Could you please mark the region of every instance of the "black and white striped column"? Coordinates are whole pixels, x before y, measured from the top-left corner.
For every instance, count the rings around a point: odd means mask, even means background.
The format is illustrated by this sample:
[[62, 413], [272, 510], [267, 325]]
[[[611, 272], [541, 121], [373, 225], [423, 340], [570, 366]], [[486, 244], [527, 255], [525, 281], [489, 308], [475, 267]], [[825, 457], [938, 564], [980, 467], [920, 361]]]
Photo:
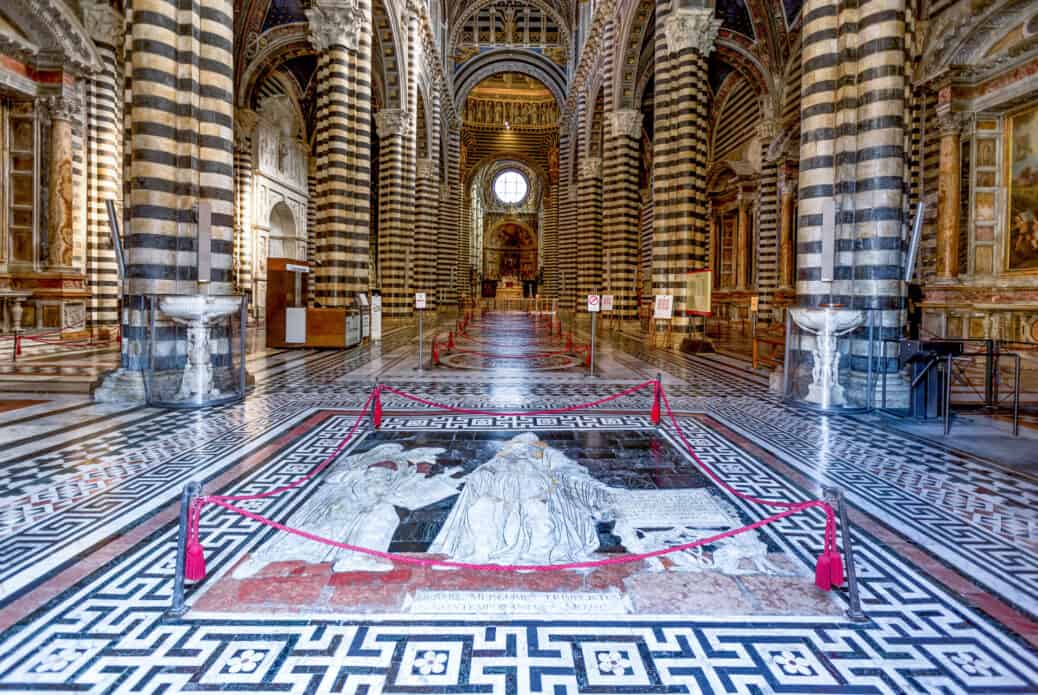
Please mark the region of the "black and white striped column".
[[316, 206], [319, 266], [316, 278], [315, 299], [324, 306], [349, 306], [355, 293], [367, 291], [369, 282], [370, 177], [371, 3], [361, 0], [351, 5], [335, 2], [317, 2], [307, 11], [312, 43], [319, 52], [317, 97], [316, 142], [317, 171]]
[[399, 319], [410, 315], [413, 303], [409, 291], [407, 279], [412, 233], [407, 221], [413, 220], [413, 187], [408, 191], [405, 179], [406, 157], [406, 139], [411, 127], [412, 116], [409, 112], [398, 109], [387, 109], [375, 113], [377, 135], [380, 139], [379, 192], [379, 227], [378, 252], [379, 284], [382, 294], [383, 316], [388, 319]]
[[707, 140], [710, 91], [707, 81], [707, 57], [712, 50], [721, 22], [711, 9], [674, 9], [662, 4], [657, 6], [654, 156], [654, 223], [653, 284], [654, 293], [674, 296], [674, 315], [672, 325], [679, 347], [685, 338], [702, 339], [702, 321], [688, 316], [687, 271], [708, 267], [709, 232], [707, 223], [706, 194]]
[[602, 158], [586, 156], [579, 160], [578, 185], [579, 200], [577, 225], [578, 235], [577, 257], [578, 283], [577, 310], [587, 311], [586, 295], [601, 292], [603, 277], [602, 215]]
[[603, 250], [605, 261], [605, 292], [614, 296], [614, 317], [622, 321], [633, 321], [637, 319], [636, 292], [635, 282], [638, 259], [640, 208], [640, 197], [638, 189], [638, 158], [643, 116], [639, 110], [630, 109], [610, 112], [607, 118], [609, 136], [606, 140], [603, 168]]

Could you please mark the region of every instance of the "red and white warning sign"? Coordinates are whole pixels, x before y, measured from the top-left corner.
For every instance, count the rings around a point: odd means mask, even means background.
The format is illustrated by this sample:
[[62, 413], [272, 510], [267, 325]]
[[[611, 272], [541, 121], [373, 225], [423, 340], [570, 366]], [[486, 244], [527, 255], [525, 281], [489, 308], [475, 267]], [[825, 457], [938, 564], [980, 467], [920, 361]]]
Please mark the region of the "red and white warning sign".
[[589, 294], [587, 297], [587, 312], [599, 312], [601, 309], [601, 305], [600, 296], [596, 294]]
[[601, 309], [603, 312], [608, 311], [612, 311], [614, 308], [614, 295], [601, 295]]
[[654, 307], [654, 319], [671, 319], [673, 316], [673, 295], [656, 295]]

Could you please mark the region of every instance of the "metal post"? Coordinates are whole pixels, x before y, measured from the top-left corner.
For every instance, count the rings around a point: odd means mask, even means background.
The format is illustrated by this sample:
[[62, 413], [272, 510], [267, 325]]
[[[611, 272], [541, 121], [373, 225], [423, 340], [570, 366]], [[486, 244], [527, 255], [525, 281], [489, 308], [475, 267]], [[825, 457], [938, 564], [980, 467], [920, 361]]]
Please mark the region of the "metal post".
[[947, 436], [950, 430], [950, 422], [951, 400], [953, 368], [953, 355], [949, 354], [946, 359], [944, 397], [945, 395], [944, 412], [944, 435]]
[[591, 332], [590, 353], [589, 376], [594, 377], [595, 356], [596, 336], [596, 320], [597, 312], [591, 312]]
[[849, 619], [854, 622], [865, 622], [869, 620], [861, 608], [860, 596], [854, 560], [852, 535], [847, 516], [846, 505], [842, 489], [833, 487], [825, 489], [826, 495], [835, 498], [840, 527], [848, 589], [849, 606], [846, 613]]
[[192, 500], [201, 494], [202, 484], [197, 481], [190, 481], [184, 487], [181, 498], [180, 515], [173, 592], [170, 609], [167, 614], [173, 617], [179, 617], [185, 614], [187, 610], [184, 598], [184, 575], [189, 518], [189, 512]]
[[422, 372], [423, 370], [423, 361], [424, 357], [423, 352], [424, 343], [423, 322], [423, 316], [424, 310], [418, 308], [418, 362], [417, 371]]
[[242, 398], [244, 398], [247, 385], [247, 377], [246, 362], [247, 348], [246, 344], [247, 332], [247, 322], [248, 300], [247, 295], [242, 295], [239, 320], [240, 360], [240, 366], [239, 375]]
[[997, 403], [993, 401], [994, 385], [993, 369], [997, 368], [997, 363], [994, 359], [994, 341], [988, 338], [985, 342], [986, 353], [985, 356], [985, 405], [988, 407], [997, 407]]
[[788, 398], [789, 390], [789, 385], [791, 362], [790, 357], [791, 351], [790, 347], [791, 325], [791, 314], [787, 309], [786, 314], [786, 325], [785, 330], [784, 353], [782, 397], [783, 401]]
[[1019, 436], [1019, 410], [1021, 379], [1021, 356], [1018, 354], [1013, 354], [1015, 363], [1014, 378], [1014, 391], [1013, 414], [1013, 436]]

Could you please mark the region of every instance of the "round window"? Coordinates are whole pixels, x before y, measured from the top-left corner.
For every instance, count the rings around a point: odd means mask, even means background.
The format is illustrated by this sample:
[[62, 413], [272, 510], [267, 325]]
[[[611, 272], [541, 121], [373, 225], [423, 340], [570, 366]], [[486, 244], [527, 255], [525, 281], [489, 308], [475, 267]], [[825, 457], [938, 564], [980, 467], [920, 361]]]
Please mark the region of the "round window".
[[500, 202], [511, 205], [518, 204], [526, 198], [528, 191], [528, 184], [526, 178], [519, 172], [515, 170], [506, 170], [498, 174], [495, 179], [493, 187], [495, 196]]

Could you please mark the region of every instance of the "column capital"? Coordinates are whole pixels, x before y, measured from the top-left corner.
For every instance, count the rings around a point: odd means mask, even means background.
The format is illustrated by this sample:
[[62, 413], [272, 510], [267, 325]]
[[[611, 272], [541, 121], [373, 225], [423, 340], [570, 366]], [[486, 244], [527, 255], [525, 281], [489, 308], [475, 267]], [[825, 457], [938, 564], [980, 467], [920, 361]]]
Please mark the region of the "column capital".
[[721, 19], [715, 18], [713, 8], [681, 8], [673, 11], [664, 20], [663, 31], [668, 52], [673, 53], [692, 48], [707, 56], [713, 51], [715, 41], [722, 23]]
[[600, 177], [601, 173], [601, 158], [597, 157], [585, 157], [580, 160], [579, 165], [579, 176], [583, 179], [587, 178], [596, 179]]
[[234, 127], [235, 143], [237, 146], [244, 147], [254, 132], [259, 118], [257, 113], [250, 109], [236, 109], [234, 117]]
[[948, 113], [938, 114], [938, 128], [942, 136], [951, 135], [960, 135], [964, 125], [964, 119], [961, 114], [946, 112]]
[[410, 111], [402, 109], [384, 109], [376, 112], [375, 117], [377, 135], [381, 138], [385, 138], [398, 135], [403, 135], [407, 132], [412, 120]]
[[305, 12], [309, 21], [310, 41], [318, 51], [326, 51], [335, 45], [356, 50], [360, 35], [366, 25], [364, 15], [357, 0], [320, 0]]
[[72, 121], [78, 118], [81, 112], [82, 102], [78, 97], [66, 94], [47, 97], [45, 100], [46, 109], [49, 116], [52, 120], [57, 120]]
[[759, 122], [756, 126], [756, 135], [764, 142], [770, 143], [779, 133], [781, 129], [780, 124], [777, 120], [770, 119], [766, 119]]
[[796, 193], [797, 187], [797, 182], [791, 175], [782, 175], [777, 179], [779, 195], [791, 195]]
[[638, 109], [624, 109], [614, 111], [609, 114], [610, 131], [613, 137], [618, 137], [624, 135], [635, 139], [641, 138], [643, 118], [643, 114]]
[[433, 179], [435, 176], [435, 163], [433, 159], [429, 158], [418, 158], [416, 161], [416, 176], [419, 180], [426, 179]]
[[123, 15], [106, 0], [97, 0], [93, 2], [88, 1], [82, 4], [84, 25], [89, 35], [95, 42], [121, 49], [123, 43], [125, 23]]

